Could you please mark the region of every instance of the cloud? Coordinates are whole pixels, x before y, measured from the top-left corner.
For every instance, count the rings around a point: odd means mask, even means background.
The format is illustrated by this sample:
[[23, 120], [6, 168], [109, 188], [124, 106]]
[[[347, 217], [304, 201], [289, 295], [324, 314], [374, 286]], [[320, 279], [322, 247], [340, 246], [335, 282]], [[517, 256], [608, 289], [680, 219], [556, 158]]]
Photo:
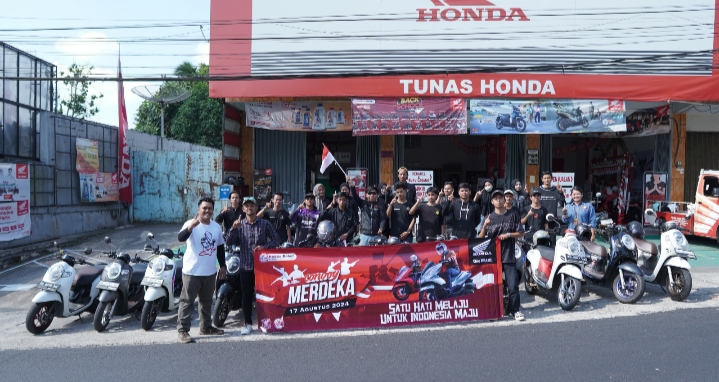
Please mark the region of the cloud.
[[73, 38], [65, 38], [58, 40], [55, 44], [55, 48], [60, 52], [71, 55], [77, 60], [87, 60], [94, 56], [103, 55], [119, 52], [119, 43], [107, 37], [104, 33], [97, 32], [82, 33], [79, 37]]
[[193, 60], [193, 64], [197, 65], [201, 63], [208, 64], [209, 66], [209, 62], [210, 44], [202, 42], [204, 43], [199, 43], [196, 47], [196, 53], [198, 54]]

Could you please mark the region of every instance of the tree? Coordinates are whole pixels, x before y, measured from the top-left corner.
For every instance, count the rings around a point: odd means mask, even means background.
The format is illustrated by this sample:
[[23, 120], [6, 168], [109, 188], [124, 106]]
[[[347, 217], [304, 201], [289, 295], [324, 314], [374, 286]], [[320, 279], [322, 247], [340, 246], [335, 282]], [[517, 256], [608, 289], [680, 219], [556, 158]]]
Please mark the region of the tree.
[[[209, 98], [209, 83], [205, 81], [196, 82], [189, 81], [185, 82], [166, 82], [161, 86], [162, 90], [168, 87], [182, 87], [191, 91], [191, 96], [182, 102], [165, 106], [165, 133], [166, 137], [209, 147], [220, 148], [222, 141], [222, 103], [218, 100]], [[161, 111], [158, 104], [147, 101], [143, 101], [135, 116], [136, 130], [142, 132], [155, 135], [160, 135], [160, 121]], [[174, 75], [178, 77], [190, 77], [207, 76], [209, 72], [209, 66], [201, 63], [197, 67], [188, 62], [183, 62], [174, 70]]]
[[67, 76], [64, 71], [60, 73], [60, 78], [66, 78], [62, 82], [68, 94], [59, 101], [59, 113], [67, 115], [75, 118], [84, 119], [96, 115], [99, 110], [95, 103], [98, 99], [103, 98], [103, 94], [89, 94], [89, 88], [93, 81], [78, 81], [73, 79], [88, 77], [92, 74], [93, 66], [88, 67], [74, 63], [68, 68]]

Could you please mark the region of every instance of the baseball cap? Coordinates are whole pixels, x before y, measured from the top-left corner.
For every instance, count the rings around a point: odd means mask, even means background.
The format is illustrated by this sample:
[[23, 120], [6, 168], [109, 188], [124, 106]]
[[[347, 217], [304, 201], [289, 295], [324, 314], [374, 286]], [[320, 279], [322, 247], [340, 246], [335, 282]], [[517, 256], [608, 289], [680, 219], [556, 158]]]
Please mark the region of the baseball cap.
[[314, 197], [315, 197], [313, 193], [306, 193], [304, 199], [306, 199], [310, 198], [314, 199]]
[[500, 190], [494, 190], [491, 195], [491, 198], [494, 198], [495, 195], [498, 195], [503, 196], [503, 192]]
[[504, 192], [505, 196], [506, 194], [510, 194], [514, 195], [515, 193], [510, 189], [506, 189]]
[[541, 193], [538, 189], [534, 189], [530, 194], [530, 196], [536, 195], [540, 195], [541, 197]]
[[251, 197], [244, 197], [243, 200], [243, 205], [249, 203], [257, 204], [256, 199], [254, 197], [250, 196]]

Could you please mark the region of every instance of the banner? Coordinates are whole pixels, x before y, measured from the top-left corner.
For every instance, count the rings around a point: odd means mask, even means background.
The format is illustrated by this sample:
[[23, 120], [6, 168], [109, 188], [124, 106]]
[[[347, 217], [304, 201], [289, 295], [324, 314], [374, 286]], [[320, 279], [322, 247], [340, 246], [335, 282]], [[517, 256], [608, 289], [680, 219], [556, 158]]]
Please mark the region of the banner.
[[551, 184], [557, 186], [557, 185], [561, 186], [565, 199], [566, 204], [572, 202], [571, 195], [571, 190], [575, 185], [575, 173], [552, 173], [553, 180]]
[[279, 102], [245, 103], [247, 126], [272, 130], [293, 131], [350, 131], [352, 122], [349, 112], [351, 107], [348, 101], [323, 101], [321, 102]]
[[118, 81], [119, 122], [119, 146], [118, 157], [119, 161], [118, 165], [119, 181], [119, 200], [126, 203], [132, 203], [133, 199], [132, 191], [131, 166], [131, 162], [129, 146], [127, 140], [128, 123], [124, 97], [124, 88], [122, 80], [120, 61], [118, 57], [118, 77], [121, 81]]
[[660, 107], [638, 110], [626, 117], [626, 132], [614, 134], [610, 133], [602, 134], [602, 137], [606, 137], [613, 138], [617, 136], [625, 138], [641, 137], [662, 134], [667, 134], [671, 132], [670, 117], [671, 110], [669, 105]]
[[406, 98], [352, 99], [353, 126], [353, 136], [382, 135], [445, 135], [466, 134], [466, 104], [464, 99], [456, 98], [431, 98], [414, 97]]
[[408, 171], [408, 177], [407, 182], [415, 185], [416, 191], [416, 199], [419, 200], [425, 197], [427, 190], [434, 185], [433, 171]]
[[30, 172], [29, 164], [16, 164], [0, 163], [0, 241], [8, 241], [17, 239], [31, 235], [30, 194]]
[[76, 149], [77, 153], [76, 160], [76, 171], [80, 173], [94, 173], [99, 171], [98, 141], [80, 138], [76, 138]]
[[624, 166], [626, 162], [626, 158], [622, 156], [618, 156], [620, 157], [606, 158], [592, 161], [590, 167], [592, 176], [598, 176], [610, 174], [616, 174], [622, 171]]
[[102, 173], [86, 174], [80, 173], [80, 182], [81, 202], [106, 202], [119, 201], [118, 176], [116, 173]]
[[253, 194], [259, 207], [263, 206], [272, 199], [273, 192], [272, 187], [272, 168], [267, 168], [265, 169], [255, 169], [253, 172]]
[[[293, 248], [255, 251], [256, 306], [260, 329], [265, 332], [284, 332], [360, 328], [375, 328], [495, 319], [503, 317], [501, 254], [497, 253], [495, 239], [445, 240], [446, 252], [440, 254], [436, 249], [438, 242], [391, 246], [315, 249]], [[447, 267], [458, 268], [458, 275], [449, 282], [446, 271]], [[416, 262], [411, 260], [412, 255], [416, 255]], [[437, 263], [445, 258], [446, 264]]]
[[348, 168], [347, 171], [349, 177], [353, 180], [357, 194], [361, 199], [365, 199], [365, 196], [367, 188], [367, 169], [361, 168]]
[[470, 101], [470, 133], [476, 135], [521, 134], [599, 133], [616, 132], [626, 131], [624, 101], [614, 100], [508, 100], [474, 99]]
[[659, 201], [666, 201], [667, 197], [666, 193], [667, 189], [667, 173], [657, 172], [646, 172], [644, 175], [643, 200], [644, 200], [642, 212], [646, 209], [651, 207], [652, 203]]

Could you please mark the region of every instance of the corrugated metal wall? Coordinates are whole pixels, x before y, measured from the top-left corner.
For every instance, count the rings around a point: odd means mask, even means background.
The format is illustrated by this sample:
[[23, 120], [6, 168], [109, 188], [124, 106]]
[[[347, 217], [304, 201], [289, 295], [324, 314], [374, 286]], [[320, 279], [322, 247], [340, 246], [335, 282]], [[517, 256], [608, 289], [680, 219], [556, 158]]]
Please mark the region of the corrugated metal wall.
[[685, 171], [684, 192], [686, 201], [694, 201], [697, 187], [699, 174], [701, 169], [708, 170], [719, 170], [719, 156], [715, 153], [719, 144], [719, 133], [696, 133], [688, 132], [686, 135], [687, 139], [686, 146], [686, 163], [683, 164]]
[[380, 150], [381, 152], [380, 136], [363, 136], [361, 137], [357, 137], [356, 152], [356, 158], [357, 168], [368, 168], [368, 176], [367, 183], [370, 185], [376, 185], [379, 183], [380, 161]]
[[[302, 132], [290, 132], [259, 129], [254, 130], [255, 135], [254, 152], [254, 168], [273, 168], [273, 187], [275, 191], [289, 193], [294, 203], [300, 203], [304, 196], [306, 174], [307, 170], [306, 165], [307, 156], [306, 133]], [[290, 201], [285, 199], [285, 203]], [[251, 182], [251, 179], [245, 181]]]
[[505, 165], [505, 187], [509, 189], [513, 189], [512, 180], [520, 179], [524, 185], [526, 165], [526, 136], [518, 134], [508, 134], [506, 142]]

